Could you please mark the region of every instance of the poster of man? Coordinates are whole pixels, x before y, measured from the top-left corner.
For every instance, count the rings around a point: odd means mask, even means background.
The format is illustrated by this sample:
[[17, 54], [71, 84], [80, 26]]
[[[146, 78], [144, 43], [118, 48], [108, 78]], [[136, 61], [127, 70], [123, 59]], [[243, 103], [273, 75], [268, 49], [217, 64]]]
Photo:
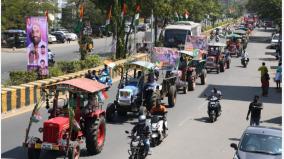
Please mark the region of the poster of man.
[[27, 42], [27, 49], [28, 63], [27, 67], [28, 71], [30, 71], [34, 70], [38, 72], [40, 76], [44, 76], [48, 75], [48, 56], [47, 52], [48, 48], [48, 28], [47, 17], [43, 16], [44, 17], [27, 17], [26, 22]]
[[195, 49], [207, 50], [208, 43], [207, 42], [207, 37], [204, 35], [196, 36], [192, 36], [188, 35], [186, 38], [185, 46], [185, 50], [188, 51], [193, 51]]
[[177, 49], [168, 48], [160, 47], [154, 47], [153, 49], [153, 53], [152, 60], [157, 62], [156, 64], [162, 69], [175, 68], [177, 64], [177, 62], [179, 58], [179, 54]]

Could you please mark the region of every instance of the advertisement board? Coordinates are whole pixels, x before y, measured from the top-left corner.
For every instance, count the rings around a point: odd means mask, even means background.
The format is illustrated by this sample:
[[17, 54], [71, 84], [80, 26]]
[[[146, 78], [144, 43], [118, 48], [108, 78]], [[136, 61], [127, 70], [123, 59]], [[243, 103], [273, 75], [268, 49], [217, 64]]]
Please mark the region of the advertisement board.
[[161, 47], [154, 47], [152, 51], [153, 51], [152, 61], [161, 69], [171, 69], [176, 67], [178, 63], [179, 59], [179, 54], [177, 49]]
[[27, 66], [27, 70], [29, 71], [33, 71], [33, 70], [39, 73], [39, 75], [44, 76], [48, 75], [48, 24], [46, 15], [41, 17], [27, 17], [26, 20], [26, 24], [27, 40], [26, 45], [27, 43], [27, 62], [28, 60]]
[[207, 37], [204, 35], [197, 36], [193, 36], [187, 35], [185, 43], [185, 47], [184, 50], [189, 51], [193, 51], [194, 49], [207, 50], [208, 46]]

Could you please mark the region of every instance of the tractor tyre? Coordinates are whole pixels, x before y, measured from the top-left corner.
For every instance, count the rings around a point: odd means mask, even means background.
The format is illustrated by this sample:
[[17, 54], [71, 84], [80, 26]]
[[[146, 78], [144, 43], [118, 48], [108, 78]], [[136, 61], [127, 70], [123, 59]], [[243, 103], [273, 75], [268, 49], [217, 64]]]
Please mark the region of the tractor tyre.
[[183, 93], [186, 94], [187, 94], [188, 89], [185, 85], [185, 87], [183, 87]]
[[205, 85], [206, 81], [206, 78], [207, 74], [205, 69], [201, 71], [203, 72], [202, 73], [200, 77], [201, 81], [201, 85]]
[[28, 148], [28, 159], [39, 159], [40, 157], [41, 150], [39, 149]]
[[114, 120], [115, 114], [115, 109], [116, 111], [115, 106], [115, 104], [113, 103], [111, 103], [107, 105], [106, 112], [106, 118], [107, 122], [111, 122]]
[[224, 63], [222, 63], [218, 66], [220, 66], [219, 69], [220, 67], [220, 72], [224, 72]]
[[194, 91], [195, 90], [195, 86], [196, 86], [195, 80], [190, 80], [188, 83], [188, 90], [190, 91]]
[[151, 94], [147, 94], [146, 99], [146, 104], [145, 102], [147, 110], [150, 111], [153, 105], [153, 102], [156, 102], [158, 98], [159, 94], [155, 91], [156, 92], [151, 92]]
[[85, 132], [86, 142], [86, 147], [88, 152], [93, 155], [101, 152], [103, 148], [105, 140], [106, 129], [106, 125], [104, 116], [100, 116], [99, 118], [89, 118], [89, 120], [86, 120], [86, 128]]
[[117, 114], [120, 116], [125, 117], [127, 115], [127, 111], [121, 108], [117, 107]]
[[170, 86], [168, 96], [168, 103], [170, 107], [174, 107], [176, 102], [176, 94], [177, 96], [176, 86]]
[[75, 145], [73, 146], [75, 147], [70, 147], [69, 151], [68, 152], [68, 159], [79, 159], [80, 157], [80, 149], [81, 151], [80, 146], [81, 145], [77, 144]]
[[217, 74], [219, 74], [220, 70], [220, 68], [218, 66], [216, 70]]
[[227, 69], [231, 68], [230, 67], [230, 61], [229, 60], [225, 63], [227, 63]]

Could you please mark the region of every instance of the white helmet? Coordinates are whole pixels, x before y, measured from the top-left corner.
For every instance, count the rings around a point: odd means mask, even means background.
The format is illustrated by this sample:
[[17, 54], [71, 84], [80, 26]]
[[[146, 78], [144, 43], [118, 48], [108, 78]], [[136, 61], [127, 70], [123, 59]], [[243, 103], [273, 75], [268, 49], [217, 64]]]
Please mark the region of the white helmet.
[[142, 125], [143, 124], [145, 124], [146, 120], [146, 116], [144, 115], [140, 115], [138, 119], [138, 123]]

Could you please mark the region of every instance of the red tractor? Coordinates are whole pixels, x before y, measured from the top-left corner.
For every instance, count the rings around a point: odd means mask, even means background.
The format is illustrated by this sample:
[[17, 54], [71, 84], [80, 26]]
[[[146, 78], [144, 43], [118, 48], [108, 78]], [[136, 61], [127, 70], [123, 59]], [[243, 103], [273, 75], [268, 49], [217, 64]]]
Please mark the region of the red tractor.
[[[23, 146], [28, 149], [28, 159], [40, 159], [41, 150], [48, 151], [58, 151], [62, 152], [70, 159], [79, 159], [80, 155], [80, 150], [81, 144], [85, 141], [87, 150], [89, 154], [96, 154], [101, 152], [103, 148], [105, 140], [106, 129], [105, 116], [105, 112], [102, 108], [102, 100], [106, 98], [105, 90], [107, 86], [96, 81], [84, 78], [78, 78], [57, 83], [53, 85], [47, 86], [43, 89], [45, 101], [43, 99], [42, 104], [46, 101], [46, 106], [49, 115], [48, 120], [43, 121], [43, 127], [41, 127], [37, 130], [42, 134], [42, 139], [29, 135], [32, 123], [39, 121], [39, 115], [40, 103], [36, 104], [31, 116], [28, 128], [27, 127], [25, 139]], [[60, 101], [59, 93], [67, 91], [66, 99], [63, 98], [64, 102]], [[53, 103], [52, 108], [48, 107], [52, 98]]]

